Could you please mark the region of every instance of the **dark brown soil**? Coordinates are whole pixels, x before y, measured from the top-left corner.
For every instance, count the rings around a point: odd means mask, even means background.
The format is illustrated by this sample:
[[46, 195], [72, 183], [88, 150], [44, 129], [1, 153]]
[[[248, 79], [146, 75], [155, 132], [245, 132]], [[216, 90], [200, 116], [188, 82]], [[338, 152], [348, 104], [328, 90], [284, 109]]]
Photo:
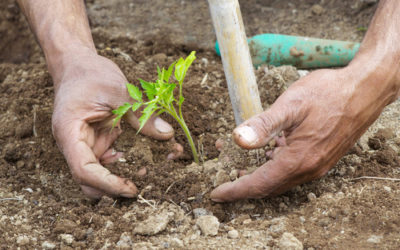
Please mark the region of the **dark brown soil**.
[[[235, 124], [220, 60], [212, 50], [213, 34], [206, 1], [132, 1], [87, 1], [95, 42], [100, 54], [116, 62], [131, 82], [136, 83], [138, 77], [152, 80], [157, 65], [164, 66], [193, 50], [197, 51], [197, 59], [189, 73], [184, 91], [185, 101], [183, 109], [186, 121], [201, 150], [202, 166], [193, 165], [188, 145], [177, 124], [169, 116], [162, 116], [176, 128], [176, 141], [185, 146], [185, 156], [177, 161], [166, 161], [172, 142], [161, 142], [139, 135], [126, 124], [122, 124], [124, 132], [115, 144], [116, 149], [124, 152], [125, 161], [107, 166], [112, 172], [133, 180], [141, 191], [142, 199], [112, 199], [104, 196], [99, 202], [85, 198], [72, 178], [67, 165], [56, 145], [51, 133], [51, 120], [53, 96], [52, 81], [47, 71], [43, 57], [18, 8], [13, 1], [7, 0], [0, 3], [0, 158], [0, 249], [13, 249], [18, 247], [29, 249], [45, 247], [54, 244], [54, 248], [107, 249], [123, 248], [122, 243], [124, 236], [132, 239], [127, 248], [140, 249], [177, 248], [188, 249], [233, 248], [278, 248], [281, 236], [286, 232], [292, 233], [307, 249], [337, 248], [342, 249], [398, 249], [400, 245], [400, 218], [398, 210], [400, 203], [399, 181], [356, 178], [363, 176], [400, 178], [400, 154], [399, 130], [381, 129], [368, 139], [367, 146], [360, 143], [354, 146], [324, 178], [298, 187], [278, 197], [225, 204], [210, 202], [209, 193], [218, 182], [235, 178], [236, 170], [245, 169], [251, 171], [266, 161], [264, 149], [248, 151], [241, 150], [232, 143], [230, 136]], [[243, 14], [249, 35], [270, 32], [359, 41], [363, 34], [357, 27], [366, 27], [376, 6], [372, 1], [251, 1], [241, 1]], [[262, 67], [256, 71], [263, 105], [266, 109], [299, 75], [294, 67], [285, 66], [280, 68]], [[194, 208], [203, 208], [215, 215], [221, 223], [217, 237], [200, 235], [192, 214]], [[175, 214], [164, 231], [151, 236], [134, 233], [140, 223], [163, 211]], [[229, 239], [226, 232], [233, 229], [239, 231], [239, 238]], [[224, 141], [223, 151], [219, 152], [214, 145], [218, 138]], [[314, 4], [321, 4], [323, 11], [320, 15], [312, 9]], [[137, 170], [147, 168], [147, 176], [137, 176]], [[185, 17], [176, 15], [176, 9], [181, 9]]]

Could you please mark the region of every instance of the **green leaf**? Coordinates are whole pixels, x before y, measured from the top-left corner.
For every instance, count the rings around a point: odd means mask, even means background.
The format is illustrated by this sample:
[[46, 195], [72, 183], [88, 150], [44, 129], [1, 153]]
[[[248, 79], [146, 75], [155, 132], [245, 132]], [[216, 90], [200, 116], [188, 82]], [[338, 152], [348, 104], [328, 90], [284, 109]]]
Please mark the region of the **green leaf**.
[[132, 84], [127, 83], [126, 85], [129, 93], [131, 97], [135, 100], [139, 102], [143, 102], [142, 99], [142, 93], [139, 89], [139, 88]]
[[151, 104], [147, 105], [145, 109], [143, 110], [142, 115], [139, 119], [140, 125], [139, 129], [138, 129], [137, 133], [139, 133], [145, 124], [154, 112], [158, 109], [156, 105], [156, 103], [149, 103]]
[[168, 83], [174, 67], [175, 63], [175, 62], [171, 64], [166, 72], [165, 71], [164, 77], [164, 81]]
[[158, 79], [162, 79], [162, 73], [160, 68], [159, 67], [158, 65], [157, 67]]
[[118, 122], [132, 106], [132, 104], [128, 103], [124, 103], [124, 104], [118, 107], [117, 109], [113, 110], [112, 111], [113, 114], [117, 115], [113, 120], [112, 128], [114, 128]]
[[155, 96], [157, 92], [156, 91], [156, 87], [154, 83], [150, 83], [145, 81], [141, 79], [139, 79], [140, 82], [143, 89], [144, 89], [147, 96], [149, 100], [150, 100], [154, 99], [154, 95]]
[[139, 109], [142, 105], [144, 103], [137, 102], [133, 104], [132, 105], [132, 111], [134, 112]]
[[196, 58], [195, 55], [195, 51], [192, 51], [186, 59], [180, 58], [176, 64], [175, 65], [175, 77], [180, 83], [183, 82], [184, 79], [187, 71], [193, 62]]
[[176, 64], [175, 65], [175, 70], [174, 74], [177, 81], [181, 82], [183, 79], [184, 70], [185, 66], [185, 62], [183, 58], [180, 58]]

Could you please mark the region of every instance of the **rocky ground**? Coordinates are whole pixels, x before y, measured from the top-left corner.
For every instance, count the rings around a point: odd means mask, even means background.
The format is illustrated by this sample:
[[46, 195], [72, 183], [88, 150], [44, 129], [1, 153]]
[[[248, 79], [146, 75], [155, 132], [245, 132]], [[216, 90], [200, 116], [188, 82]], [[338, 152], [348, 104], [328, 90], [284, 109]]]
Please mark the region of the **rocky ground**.
[[[248, 151], [241, 150], [232, 143], [230, 134], [235, 125], [220, 60], [212, 49], [215, 40], [206, 1], [157, 1], [95, 0], [87, 1], [87, 7], [96, 45], [100, 54], [112, 59], [117, 63], [130, 81], [135, 83], [138, 77], [150, 80], [154, 75], [156, 65], [166, 66], [180, 56], [184, 56], [196, 49], [198, 57], [189, 73], [185, 93], [184, 111], [188, 125], [201, 148], [203, 164], [192, 164], [189, 153], [180, 160], [171, 162], [165, 160], [172, 142], [158, 142], [140, 135], [123, 123], [125, 131], [114, 146], [125, 153], [124, 160], [107, 166], [113, 172], [133, 180], [142, 191], [137, 199], [115, 199], [104, 197], [100, 200], [90, 200], [84, 197], [72, 179], [65, 161], [56, 146], [52, 136], [50, 122], [53, 98], [52, 81], [47, 71], [43, 56], [14, 1], [6, 0], [0, 3], [0, 169], [0, 249], [164, 249], [350, 249], [398, 249], [400, 245], [400, 217], [398, 211], [400, 203], [400, 161], [399, 101], [388, 106], [380, 118], [324, 178], [298, 187], [278, 197], [243, 201], [227, 204], [217, 204], [210, 201], [209, 192], [220, 183], [237, 178], [238, 171], [245, 169], [251, 171], [266, 161], [264, 149]], [[252, 35], [269, 32], [355, 41], [360, 41], [376, 7], [376, 1], [357, 0], [349, 1], [308, 0], [296, 1], [251, 0], [240, 1], [247, 34]], [[287, 66], [277, 68], [263, 66], [256, 71], [262, 101], [265, 109], [294, 81], [301, 76], [295, 68]], [[189, 152], [184, 136], [170, 118], [164, 116], [177, 128], [176, 141], [185, 145], [185, 152]], [[219, 151], [215, 146], [216, 141], [224, 142]]]

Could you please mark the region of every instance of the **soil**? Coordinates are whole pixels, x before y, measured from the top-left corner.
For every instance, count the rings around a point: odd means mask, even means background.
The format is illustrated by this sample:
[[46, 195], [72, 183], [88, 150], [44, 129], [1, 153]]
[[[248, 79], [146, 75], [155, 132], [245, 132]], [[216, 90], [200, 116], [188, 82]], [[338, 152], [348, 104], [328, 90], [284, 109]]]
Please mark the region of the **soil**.
[[[235, 125], [221, 62], [212, 49], [215, 40], [206, 1], [158, 1], [96, 0], [86, 1], [94, 38], [99, 53], [115, 61], [131, 82], [136, 82], [138, 77], [149, 80], [154, 76], [156, 65], [164, 66], [196, 49], [198, 57], [188, 75], [183, 111], [189, 127], [201, 150], [202, 165], [192, 164], [189, 148], [177, 124], [168, 117], [162, 116], [176, 128], [176, 141], [185, 146], [184, 158], [176, 161], [166, 161], [172, 141], [161, 142], [139, 135], [126, 124], [122, 124], [124, 132], [115, 144], [116, 149], [125, 153], [126, 162], [118, 162], [107, 166], [112, 172], [133, 180], [141, 191], [141, 199], [115, 199], [104, 197], [100, 200], [91, 200], [85, 197], [72, 179], [69, 169], [52, 136], [50, 123], [53, 103], [52, 80], [47, 71], [44, 58], [19, 9], [13, 0], [5, 0], [0, 3], [0, 171], [0, 249], [32, 249], [37, 248], [54, 249], [113, 249], [117, 248], [136, 249], [230, 249], [283, 248], [289, 233], [293, 242], [307, 249], [377, 249], [400, 249], [400, 216], [398, 210], [400, 203], [400, 183], [392, 180], [358, 178], [364, 176], [387, 178], [400, 178], [399, 102], [390, 105], [372, 127], [326, 176], [319, 180], [299, 186], [277, 197], [224, 204], [217, 204], [209, 200], [209, 193], [217, 184], [237, 177], [238, 170], [245, 169], [251, 171], [266, 161], [265, 149], [246, 151], [234, 146], [230, 135]], [[269, 32], [355, 41], [360, 42], [377, 5], [375, 1], [326, 1], [307, 0], [297, 1], [249, 0], [240, 2], [248, 36]], [[262, 66], [256, 72], [263, 105], [265, 109], [293, 82], [300, 77], [296, 68], [289, 66], [278, 67]], [[203, 235], [196, 222], [199, 211], [215, 215], [220, 223], [217, 236]], [[221, 152], [216, 149], [215, 142], [219, 139], [225, 142]], [[136, 173], [145, 166], [147, 173], [144, 177]]]

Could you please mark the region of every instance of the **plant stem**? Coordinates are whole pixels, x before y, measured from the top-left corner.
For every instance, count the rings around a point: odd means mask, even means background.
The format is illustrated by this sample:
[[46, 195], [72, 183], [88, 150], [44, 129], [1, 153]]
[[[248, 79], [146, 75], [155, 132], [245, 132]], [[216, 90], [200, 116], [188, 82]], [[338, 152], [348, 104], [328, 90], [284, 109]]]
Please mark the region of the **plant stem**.
[[178, 115], [176, 112], [175, 108], [171, 108], [173, 109], [168, 109], [168, 110], [170, 113], [177, 121], [183, 130], [186, 136], [188, 141], [191, 148], [194, 159], [194, 160], [198, 165], [199, 161], [199, 160], [196, 148], [193, 140], [189, 130], [182, 116], [178, 116]]

